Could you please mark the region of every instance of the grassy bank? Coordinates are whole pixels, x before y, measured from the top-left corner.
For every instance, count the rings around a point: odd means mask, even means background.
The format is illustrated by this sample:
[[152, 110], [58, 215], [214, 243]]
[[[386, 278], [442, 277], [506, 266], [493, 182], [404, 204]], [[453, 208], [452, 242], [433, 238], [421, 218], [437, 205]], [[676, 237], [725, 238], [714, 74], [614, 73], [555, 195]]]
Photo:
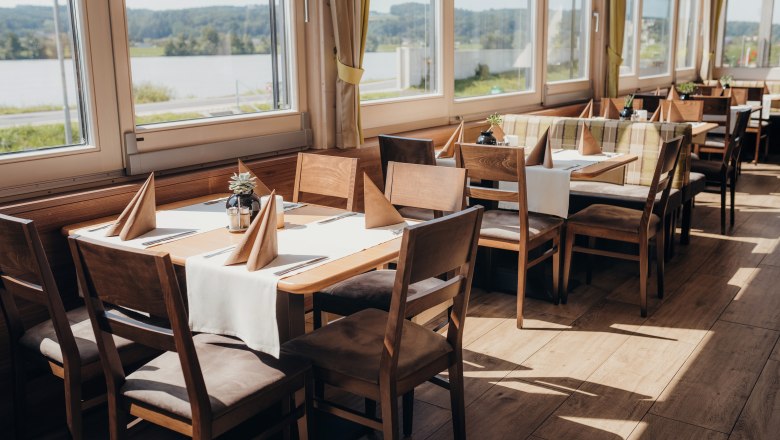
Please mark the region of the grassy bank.
[[[62, 145], [65, 144], [65, 135], [64, 124], [48, 124], [44, 125], [31, 125], [7, 128], [0, 129], [0, 154], [30, 150]], [[81, 143], [81, 136], [79, 124], [74, 123], [72, 132], [74, 143]]]

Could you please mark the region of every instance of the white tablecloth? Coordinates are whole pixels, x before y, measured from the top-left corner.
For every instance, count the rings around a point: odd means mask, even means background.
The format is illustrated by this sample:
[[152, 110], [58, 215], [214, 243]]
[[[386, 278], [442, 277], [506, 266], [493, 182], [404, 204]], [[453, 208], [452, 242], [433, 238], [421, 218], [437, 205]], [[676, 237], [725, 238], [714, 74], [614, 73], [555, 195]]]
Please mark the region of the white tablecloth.
[[[279, 280], [361, 251], [399, 237], [404, 224], [365, 230], [363, 214], [359, 214], [324, 224], [315, 223], [299, 226], [288, 226], [278, 231], [278, 247], [279, 255], [269, 266], [254, 272], [248, 272], [245, 265], [222, 266], [230, 252], [209, 257], [212, 252], [186, 259], [186, 271], [190, 326], [193, 331], [229, 335], [242, 339], [249, 347], [278, 357], [280, 346], [276, 310], [277, 284]], [[275, 273], [318, 257], [328, 257], [325, 260], [280, 276]]]
[[191, 231], [192, 233], [165, 241], [169, 242], [225, 227], [228, 221], [224, 199], [213, 203], [201, 203], [172, 210], [157, 211], [156, 216], [156, 229], [131, 240], [122, 241], [119, 236], [107, 237], [105, 235], [108, 228], [102, 227], [92, 227], [79, 230], [75, 234], [111, 243], [138, 249], [145, 249], [160, 243], [149, 243]]
[[[614, 153], [607, 153], [600, 155], [583, 156], [576, 150], [559, 150], [553, 153], [553, 162], [554, 168], [550, 169], [539, 166], [531, 166], [526, 168], [526, 178], [528, 209], [531, 212], [553, 215], [567, 219], [569, 207], [571, 173], [576, 170], [592, 164], [604, 161], [619, 155]], [[499, 182], [499, 188], [504, 190], [517, 191], [517, 184], [509, 182]], [[499, 207], [503, 209], [518, 209], [517, 203], [500, 202]]]

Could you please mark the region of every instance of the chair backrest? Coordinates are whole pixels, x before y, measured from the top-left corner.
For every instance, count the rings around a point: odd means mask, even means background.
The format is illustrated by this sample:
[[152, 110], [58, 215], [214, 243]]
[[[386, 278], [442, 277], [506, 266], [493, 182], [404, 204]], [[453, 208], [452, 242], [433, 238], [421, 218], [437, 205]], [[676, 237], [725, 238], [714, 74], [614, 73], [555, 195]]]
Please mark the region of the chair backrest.
[[730, 87], [724, 91], [723, 96], [727, 96], [732, 98], [732, 105], [744, 105], [748, 102], [749, 88], [741, 87]]
[[752, 111], [751, 109], [743, 109], [736, 112], [736, 119], [733, 132], [730, 143], [726, 147], [723, 158], [723, 163], [724, 167], [728, 167], [729, 162], [736, 166], [740, 156], [742, 147]]
[[[452, 306], [447, 334], [447, 339], [452, 348], [456, 360], [460, 361], [464, 326], [475, 264], [483, 210], [482, 206], [476, 206], [436, 219], [411, 226], [404, 230], [387, 323], [380, 367], [380, 377], [394, 378], [401, 353], [402, 331], [405, 317], [415, 315], [452, 299]], [[445, 274], [452, 274], [446, 282], [424, 292], [417, 292], [412, 296], [408, 296], [408, 289], [411, 284]]]
[[[678, 137], [667, 141], [663, 141], [660, 150], [658, 161], [656, 165], [653, 180], [650, 186], [646, 202], [640, 224], [640, 229], [646, 231], [649, 225], [650, 216], [655, 212], [661, 219], [665, 218], [669, 197], [672, 187], [672, 182], [675, 170], [679, 161], [681, 145], [683, 141], [683, 137]], [[660, 191], [662, 195], [659, 208], [655, 208], [656, 197]]]
[[470, 179], [498, 182], [502, 181], [515, 183], [519, 186], [517, 191], [473, 186], [469, 183], [466, 189], [467, 197], [478, 199], [501, 202], [512, 202], [518, 204], [520, 243], [527, 243], [529, 238], [529, 228], [525, 162], [524, 149], [515, 147], [491, 146], [464, 143], [457, 146], [456, 153], [456, 162], [458, 167], [465, 168]]
[[731, 126], [731, 97], [721, 96], [716, 97], [712, 96], [693, 96], [693, 100], [699, 101], [703, 102], [703, 114], [702, 121], [717, 123], [725, 132], [727, 139], [730, 135], [729, 130]]
[[293, 197], [293, 202], [300, 202], [301, 193], [313, 194], [340, 198], [346, 200], [346, 210], [353, 211], [358, 161], [359, 159], [318, 154], [299, 153], [298, 155]]
[[722, 95], [722, 88], [718, 85], [713, 85], [697, 84], [696, 94], [704, 96], [713, 96], [717, 97]]
[[380, 158], [382, 170], [382, 175], [385, 179], [387, 175], [387, 166], [388, 162], [397, 162], [428, 165], [436, 165], [434, 143], [432, 139], [421, 139], [382, 135], [378, 135], [379, 144]]
[[661, 120], [664, 121], [668, 116], [672, 106], [676, 106], [681, 115], [684, 119], [684, 122], [698, 122], [702, 121], [703, 115], [703, 101], [688, 100], [683, 101], [665, 101], [661, 102], [662, 114]]
[[95, 333], [109, 392], [118, 393], [125, 381], [125, 375], [113, 337], [115, 335], [158, 350], [177, 352], [181, 363], [193, 416], [193, 425], [211, 422], [212, 410], [189, 327], [185, 305], [169, 254], [145, 250], [139, 250], [108, 244], [90, 238], [71, 236], [69, 242], [80, 288], [83, 293]]
[[635, 95], [635, 100], [640, 99], [641, 105], [641, 109], [647, 110], [651, 114], [655, 112], [659, 105], [661, 101], [665, 100], [664, 96], [657, 95], [650, 93], [644, 93]]
[[50, 317], [62, 351], [64, 368], [80, 368], [80, 358], [78, 350], [62, 300], [36, 228], [33, 221], [0, 214], [0, 284], [4, 287], [0, 291], [0, 300], [9, 329], [9, 333], [12, 341], [17, 341], [25, 331], [25, 324], [21, 318], [16, 302], [16, 297], [46, 307]]
[[385, 187], [385, 196], [394, 205], [433, 210], [436, 217], [440, 217], [442, 212], [452, 212], [459, 211], [465, 208], [465, 189], [467, 181], [467, 173], [465, 169], [430, 165], [423, 165], [395, 162], [388, 162]]

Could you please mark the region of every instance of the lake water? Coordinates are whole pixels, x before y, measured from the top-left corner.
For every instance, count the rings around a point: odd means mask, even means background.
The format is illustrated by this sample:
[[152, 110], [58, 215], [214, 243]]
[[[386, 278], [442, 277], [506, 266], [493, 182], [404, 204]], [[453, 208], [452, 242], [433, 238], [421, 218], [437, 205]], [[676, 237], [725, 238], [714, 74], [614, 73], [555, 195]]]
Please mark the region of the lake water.
[[[131, 59], [134, 83], [148, 82], [173, 89], [176, 98], [234, 96], [237, 86], [239, 93], [246, 93], [252, 90], [269, 90], [271, 79], [271, 55], [243, 55], [235, 56], [142, 57]], [[15, 60], [11, 61], [0, 61], [0, 106], [12, 106], [21, 107], [39, 105], [62, 105], [62, 92], [58, 60]], [[364, 60], [365, 73], [363, 79], [367, 81], [394, 78], [396, 70], [396, 52], [366, 53]], [[66, 60], [66, 78], [70, 103], [74, 104], [75, 92], [72, 63]]]

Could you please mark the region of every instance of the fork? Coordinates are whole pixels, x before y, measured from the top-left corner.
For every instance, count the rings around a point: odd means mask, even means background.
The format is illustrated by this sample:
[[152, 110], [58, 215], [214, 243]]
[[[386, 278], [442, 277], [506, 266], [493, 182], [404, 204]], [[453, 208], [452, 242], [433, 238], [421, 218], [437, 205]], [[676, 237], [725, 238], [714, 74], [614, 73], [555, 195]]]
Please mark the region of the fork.
[[279, 271], [274, 273], [275, 276], [280, 276], [297, 270], [310, 265], [329, 259], [330, 258], [326, 256], [322, 256], [304, 262], [286, 269]]
[[317, 224], [325, 224], [339, 220], [348, 217], [353, 216], [358, 214], [355, 212], [348, 212], [334, 217], [317, 222]]
[[177, 238], [193, 234], [197, 232], [197, 230], [193, 229], [162, 238], [141, 243], [142, 246], [151, 246], [163, 243], [171, 240]]

